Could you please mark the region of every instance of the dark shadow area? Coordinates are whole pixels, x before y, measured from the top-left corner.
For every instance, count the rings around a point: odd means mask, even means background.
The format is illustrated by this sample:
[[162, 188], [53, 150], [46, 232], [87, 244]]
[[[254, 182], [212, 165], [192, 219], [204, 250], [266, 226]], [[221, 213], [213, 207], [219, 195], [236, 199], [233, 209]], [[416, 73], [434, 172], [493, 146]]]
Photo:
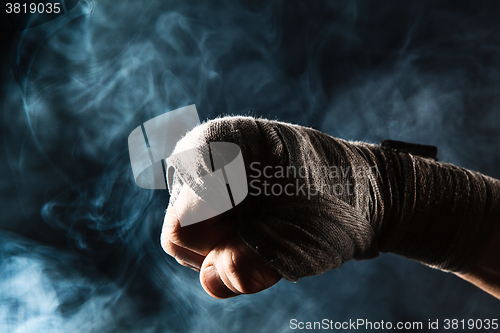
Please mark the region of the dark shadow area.
[[195, 103], [202, 120], [229, 114], [261, 116], [313, 127], [339, 138], [380, 143], [384, 138], [439, 146], [439, 159], [500, 178], [500, 3], [496, 1], [315, 1], [190, 1], [86, 1], [65, 1], [67, 12], [57, 17], [36, 18], [32, 28], [23, 30], [30, 17], [11, 17], [1, 8], [0, 155], [0, 332], [56, 332], [289, 332], [292, 317], [300, 321], [330, 320], [423, 321], [426, 333], [428, 320], [498, 318], [499, 301], [453, 276], [389, 254], [368, 262], [350, 262], [338, 270], [293, 284], [283, 281], [264, 293], [222, 301], [213, 299], [202, 290], [197, 274], [177, 264], [161, 250], [159, 239], [163, 215], [169, 199], [167, 191], [147, 191], [135, 186], [127, 148], [127, 137], [134, 128], [162, 113]]

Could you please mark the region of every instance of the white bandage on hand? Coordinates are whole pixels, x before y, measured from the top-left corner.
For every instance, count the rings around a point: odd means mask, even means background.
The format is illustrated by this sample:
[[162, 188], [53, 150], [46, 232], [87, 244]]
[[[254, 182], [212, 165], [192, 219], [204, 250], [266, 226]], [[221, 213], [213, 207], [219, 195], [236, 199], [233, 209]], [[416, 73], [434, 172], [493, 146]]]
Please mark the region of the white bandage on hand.
[[[232, 142], [239, 146], [245, 163], [249, 194], [242, 203], [229, 211], [227, 215], [235, 219], [240, 237], [271, 266], [287, 279], [293, 281], [305, 276], [316, 275], [338, 267], [350, 259], [368, 259], [376, 257], [379, 252], [393, 252], [443, 270], [465, 272], [474, 265], [494, 228], [499, 225], [500, 203], [500, 181], [464, 169], [410, 153], [402, 149], [393, 149], [365, 143], [343, 141], [309, 128], [279, 122], [247, 117], [226, 117], [204, 123], [187, 134], [178, 144], [174, 153], [203, 146], [210, 142]], [[187, 171], [179, 164], [169, 168], [169, 187], [172, 205], [180, 199], [183, 185], [196, 186], [189, 178], [182, 177]], [[209, 160], [199, 158], [195, 169], [210, 172]]]

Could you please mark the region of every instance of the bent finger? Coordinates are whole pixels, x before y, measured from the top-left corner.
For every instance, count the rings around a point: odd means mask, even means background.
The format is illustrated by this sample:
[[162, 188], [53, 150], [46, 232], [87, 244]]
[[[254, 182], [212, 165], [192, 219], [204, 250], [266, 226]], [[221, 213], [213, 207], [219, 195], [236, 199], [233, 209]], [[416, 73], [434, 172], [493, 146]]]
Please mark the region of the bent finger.
[[272, 286], [281, 279], [280, 274], [268, 265], [236, 235], [219, 245], [207, 255], [202, 265], [200, 273], [200, 280], [203, 287], [211, 296], [218, 298], [227, 298], [236, 296], [240, 294], [250, 294], [259, 292]]
[[173, 243], [166, 238], [161, 237], [161, 245], [164, 251], [175, 259], [178, 263], [182, 265], [193, 269], [199, 272], [205, 257], [199, 254], [179, 246]]
[[190, 250], [202, 256], [206, 256], [215, 246], [223, 240], [237, 233], [235, 223], [231, 220], [227, 220], [221, 221], [219, 216], [199, 223], [183, 227], [180, 224], [175, 206], [170, 206], [165, 215], [162, 231], [162, 238], [171, 242], [179, 246]]

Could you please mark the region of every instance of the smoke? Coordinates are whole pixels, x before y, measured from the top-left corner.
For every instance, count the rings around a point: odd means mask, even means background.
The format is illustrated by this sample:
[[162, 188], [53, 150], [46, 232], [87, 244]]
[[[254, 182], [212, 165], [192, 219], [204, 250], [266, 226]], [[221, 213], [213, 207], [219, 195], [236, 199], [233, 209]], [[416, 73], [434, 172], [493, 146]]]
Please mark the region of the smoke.
[[135, 186], [127, 150], [127, 135], [146, 120], [183, 106], [196, 104], [202, 120], [225, 114], [247, 114], [303, 124], [346, 139], [378, 142], [387, 138], [439, 145], [439, 159], [500, 177], [500, 72], [499, 8], [495, 1], [373, 2], [235, 1], [83, 1], [57, 19], [16, 34], [8, 64], [11, 75], [4, 82], [2, 130], [3, 137], [0, 192], [2, 213], [0, 239], [0, 312], [1, 332], [289, 332], [291, 318], [306, 321], [364, 319], [375, 321], [423, 321], [448, 318], [497, 318], [500, 305], [491, 297], [455, 277], [388, 254], [370, 262], [350, 262], [338, 270], [292, 284], [284, 281], [264, 293], [220, 301], [210, 298], [200, 287], [197, 274], [179, 265], [160, 249], [159, 237], [163, 214], [169, 200], [166, 191], [148, 191]]

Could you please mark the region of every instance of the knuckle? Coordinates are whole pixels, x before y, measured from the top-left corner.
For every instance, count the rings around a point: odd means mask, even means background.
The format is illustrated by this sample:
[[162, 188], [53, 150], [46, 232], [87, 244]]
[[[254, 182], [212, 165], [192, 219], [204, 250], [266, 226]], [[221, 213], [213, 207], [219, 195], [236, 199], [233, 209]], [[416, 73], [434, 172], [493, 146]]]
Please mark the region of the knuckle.
[[200, 258], [197, 258], [196, 255], [191, 253], [187, 250], [179, 246], [172, 242], [168, 239], [162, 239], [161, 245], [165, 252], [175, 259], [180, 265], [193, 269], [199, 272], [200, 267], [201, 263], [199, 262]]
[[234, 257], [238, 255], [233, 251], [229, 249], [226, 253], [224, 262], [228, 273], [234, 278], [238, 278], [239, 274], [237, 259]]
[[199, 271], [199, 269], [197, 268], [191, 263], [183, 259], [177, 258], [175, 258], [178, 263], [183, 266], [189, 268], [194, 269]]
[[162, 237], [161, 241], [161, 245], [164, 251], [171, 256], [175, 258], [179, 257], [178, 256], [178, 251], [177, 246], [173, 243], [167, 238]]
[[177, 245], [181, 245], [183, 244], [181, 236], [179, 232], [178, 227], [174, 226], [172, 227], [164, 227], [162, 231], [161, 237], [161, 241], [162, 247], [164, 243], [168, 246], [172, 246], [171, 242], [172, 243]]
[[242, 271], [244, 261], [240, 252], [228, 249], [224, 252], [223, 263], [226, 276], [234, 290], [232, 291], [243, 293], [249, 293], [248, 282], [243, 270]]
[[233, 287], [239, 292], [245, 294], [251, 294], [263, 290], [267, 288], [266, 280], [261, 271], [259, 266], [254, 264], [248, 257], [248, 253], [237, 248], [233, 249], [227, 249], [223, 259], [223, 263], [226, 275]]

